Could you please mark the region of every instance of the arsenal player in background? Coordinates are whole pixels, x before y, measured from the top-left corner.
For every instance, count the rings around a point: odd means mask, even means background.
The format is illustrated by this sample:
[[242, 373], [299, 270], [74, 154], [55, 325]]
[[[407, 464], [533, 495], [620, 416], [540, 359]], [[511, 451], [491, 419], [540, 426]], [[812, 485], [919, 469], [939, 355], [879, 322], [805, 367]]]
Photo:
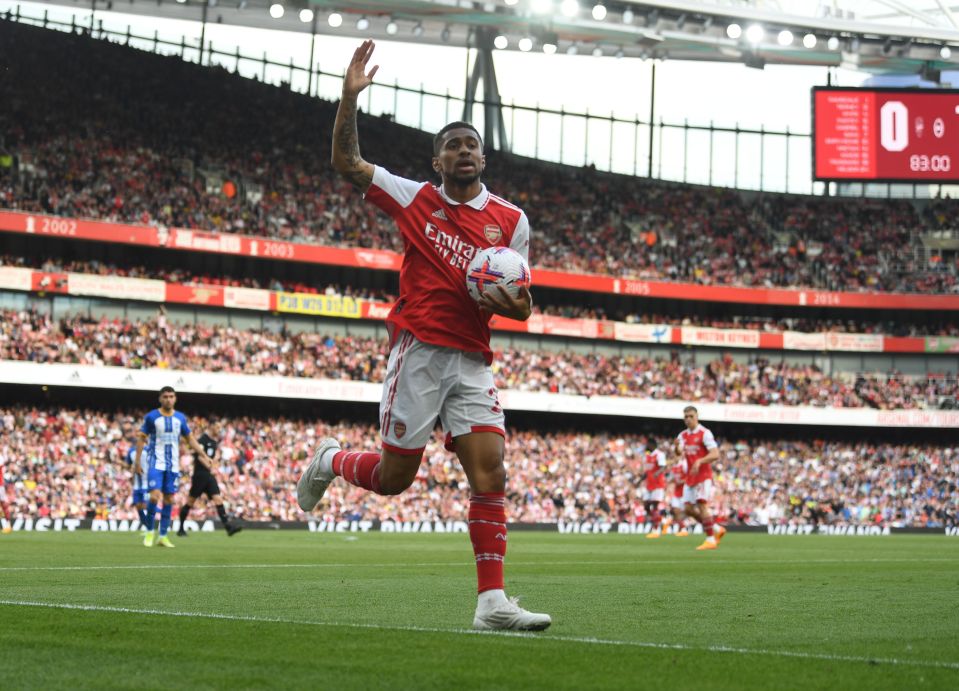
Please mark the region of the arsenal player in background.
[[678, 461], [674, 463], [668, 471], [671, 487], [668, 491], [670, 514], [663, 518], [662, 533], [668, 533], [674, 523], [677, 529], [674, 534], [678, 537], [684, 537], [688, 536], [685, 508], [683, 498], [685, 490], [686, 460], [682, 456]]
[[524, 288], [514, 300], [502, 288], [495, 297], [488, 290], [479, 304], [470, 298], [466, 286], [466, 270], [475, 253], [492, 246], [510, 246], [528, 260], [529, 224], [524, 211], [489, 192], [479, 180], [485, 166], [481, 137], [472, 125], [461, 121], [446, 125], [434, 138], [431, 165], [442, 181], [440, 186], [404, 179], [364, 160], [360, 155], [357, 126], [357, 94], [370, 85], [378, 67], [365, 70], [374, 49], [373, 41], [365, 41], [355, 52], [344, 77], [343, 90], [334, 125], [332, 162], [335, 169], [370, 201], [394, 219], [404, 239], [405, 251], [400, 273], [400, 295], [387, 320], [392, 345], [380, 407], [381, 453], [345, 452], [335, 439], [322, 440], [297, 485], [298, 505], [311, 512], [335, 477], [381, 495], [397, 495], [411, 486], [438, 417], [445, 431], [447, 448], [457, 454], [471, 487], [468, 523], [478, 576], [478, 601], [472, 626], [478, 629], [544, 630], [551, 624], [550, 616], [527, 611], [505, 596], [503, 570], [507, 539], [505, 494], [505, 420], [492, 376], [489, 319], [492, 313], [525, 321], [531, 313], [531, 296]]
[[2, 534], [10, 534], [13, 529], [12, 524], [13, 518], [9, 503], [7, 500], [7, 490], [5, 484], [2, 462], [0, 464], [0, 510], [2, 510], [2, 515], [5, 520], [2, 530]]
[[715, 550], [726, 531], [722, 526], [715, 526], [715, 521], [709, 510], [709, 503], [713, 494], [713, 476], [711, 463], [718, 459], [718, 446], [711, 431], [699, 423], [697, 409], [691, 405], [683, 409], [686, 428], [677, 436], [677, 445], [679, 454], [684, 457], [687, 465], [687, 472], [683, 499], [687, 515], [692, 517], [701, 523], [708, 538], [696, 550]]
[[645, 537], [649, 539], [660, 538], [662, 518], [660, 507], [665, 498], [667, 463], [666, 454], [661, 450], [657, 448], [658, 444], [654, 438], [650, 438], [648, 442], [644, 460], [645, 483], [644, 496], [644, 507], [647, 515], [652, 525], [652, 529]]

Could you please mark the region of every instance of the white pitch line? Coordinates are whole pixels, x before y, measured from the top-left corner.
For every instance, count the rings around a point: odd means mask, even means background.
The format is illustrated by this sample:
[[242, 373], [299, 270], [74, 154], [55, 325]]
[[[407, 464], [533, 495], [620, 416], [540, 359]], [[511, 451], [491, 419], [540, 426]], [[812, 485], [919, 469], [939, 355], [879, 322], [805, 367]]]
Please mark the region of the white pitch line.
[[525, 632], [494, 632], [452, 628], [378, 625], [348, 622], [309, 621], [260, 616], [129, 608], [124, 607], [30, 601], [0, 600], [0, 605], [10, 606], [177, 617], [308, 626], [373, 630], [521, 638], [525, 640], [550, 641], [591, 645], [702, 652], [781, 657], [869, 664], [873, 665], [882, 664], [959, 670], [959, 662], [842, 655], [796, 651], [758, 649], [719, 645], [703, 646], [673, 643], [649, 642], [529, 633]]
[[[473, 566], [471, 561], [425, 562], [405, 563], [401, 562], [373, 563], [352, 562], [346, 563], [328, 563], [320, 562], [297, 564], [282, 563], [272, 564], [257, 563], [253, 564], [232, 563], [216, 564], [143, 564], [119, 565], [38, 566], [0, 567], [0, 572], [49, 571], [149, 570], [172, 569], [283, 569], [306, 568], [355, 568], [364, 567], [387, 568], [407, 568], [461, 566]], [[755, 560], [716, 559], [692, 556], [688, 559], [676, 560], [646, 560], [638, 561], [604, 560], [585, 561], [579, 560], [545, 561], [506, 561], [509, 566], [527, 567], [540, 565], [549, 566], [579, 566], [602, 565], [636, 566], [702, 563], [731, 565], [752, 564], [770, 565], [793, 564], [823, 564], [900, 563], [959, 563], [959, 559], [939, 558], [912, 559], [908, 558], [834, 559]]]

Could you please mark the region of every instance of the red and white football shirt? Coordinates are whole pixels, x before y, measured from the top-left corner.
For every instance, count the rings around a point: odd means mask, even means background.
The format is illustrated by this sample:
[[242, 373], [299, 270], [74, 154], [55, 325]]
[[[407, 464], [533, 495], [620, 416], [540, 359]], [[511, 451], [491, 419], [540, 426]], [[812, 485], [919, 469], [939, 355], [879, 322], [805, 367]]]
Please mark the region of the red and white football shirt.
[[680, 499], [683, 495], [688, 467], [685, 456], [671, 467], [670, 472], [671, 478], [674, 484], [673, 495]]
[[645, 476], [646, 490], [651, 491], [666, 488], [666, 475], [665, 470], [667, 463], [666, 455], [662, 450], [658, 449], [646, 453], [644, 461], [645, 469]]
[[717, 448], [717, 444], [711, 431], [700, 424], [692, 430], [685, 429], [678, 435], [677, 442], [681, 452], [684, 456], [688, 465], [686, 481], [686, 486], [694, 486], [713, 477], [711, 463], [702, 463], [694, 473], [692, 469], [695, 462], [707, 455], [710, 450]]
[[442, 188], [425, 182], [415, 182], [392, 174], [376, 165], [371, 186], [364, 196], [393, 218], [404, 238], [405, 251], [400, 273], [400, 296], [387, 319], [393, 334], [404, 328], [422, 342], [469, 352], [480, 352], [491, 363], [489, 314], [482, 313], [466, 289], [466, 270], [473, 257], [482, 249], [495, 246], [507, 246], [517, 251], [528, 261], [529, 225], [526, 215], [521, 209], [489, 193], [484, 184], [476, 197], [465, 203], [459, 203], [449, 198]]

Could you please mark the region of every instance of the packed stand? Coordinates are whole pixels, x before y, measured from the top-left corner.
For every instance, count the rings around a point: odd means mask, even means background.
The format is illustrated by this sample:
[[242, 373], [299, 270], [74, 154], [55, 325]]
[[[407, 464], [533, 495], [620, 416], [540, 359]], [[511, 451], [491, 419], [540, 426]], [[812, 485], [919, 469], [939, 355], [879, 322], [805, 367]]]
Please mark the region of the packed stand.
[[[0, 61], [10, 68], [0, 86], [0, 143], [14, 164], [0, 169], [0, 207], [70, 216], [248, 234], [331, 245], [403, 250], [396, 228], [335, 175], [328, 163], [335, 105], [231, 74], [89, 38], [0, 21]], [[526, 209], [534, 230], [532, 258], [535, 267], [704, 284], [936, 293], [959, 291], [955, 256], [927, 268], [905, 258], [902, 248], [917, 243], [917, 232], [951, 226], [959, 216], [959, 203], [938, 199], [930, 212], [907, 201], [741, 194], [730, 190], [663, 183], [520, 159], [489, 152], [488, 181], [493, 190]], [[393, 123], [389, 117], [362, 117], [359, 136], [366, 156], [404, 176], [430, 179], [430, 135]], [[220, 191], [227, 180], [238, 192], [232, 197]], [[62, 64], [83, 65], [82, 70], [60, 70]]]
[[[720, 459], [714, 465], [717, 490], [715, 509], [729, 522], [756, 525], [815, 522], [846, 525], [935, 526], [955, 525], [959, 511], [959, 446], [720, 439]], [[110, 414], [91, 410], [0, 407], [0, 463], [16, 517], [135, 518], [131, 500], [131, 473], [121, 461], [146, 411]], [[511, 522], [601, 521], [643, 522], [642, 463], [647, 436], [597, 433], [510, 431], [507, 453], [507, 496]], [[295, 483], [319, 439], [333, 434], [348, 448], [376, 451], [379, 439], [373, 426], [273, 418], [219, 418], [222, 427], [221, 456], [216, 471], [232, 513], [245, 520], [304, 520], [308, 517], [296, 507]], [[414, 485], [401, 496], [380, 497], [338, 481], [332, 485], [315, 518], [322, 520], [464, 521], [470, 496], [464, 473], [438, 437], [429, 443]], [[196, 520], [213, 517], [211, 507], [193, 512]], [[190, 472], [192, 458], [187, 453], [181, 458], [183, 472]], [[204, 430], [204, 421], [191, 417], [194, 431]], [[185, 500], [186, 483], [182, 483], [178, 504]], [[662, 437], [659, 448], [666, 448], [671, 439]]]
[[[826, 374], [813, 365], [801, 366], [755, 358], [745, 365], [724, 354], [702, 367], [673, 350], [667, 358], [525, 349], [502, 349], [495, 352], [492, 368], [497, 387], [511, 390], [594, 396], [616, 396], [740, 404], [895, 409], [940, 408], [940, 397], [959, 395], [959, 385], [953, 373], [914, 378], [894, 372], [878, 374], [852, 373]], [[386, 339], [266, 330], [249, 330], [210, 324], [176, 324], [161, 315], [156, 319], [141, 321], [76, 316], [55, 320], [40, 312], [8, 310], [0, 312], [0, 359], [61, 363], [183, 370], [383, 382], [390, 350]]]

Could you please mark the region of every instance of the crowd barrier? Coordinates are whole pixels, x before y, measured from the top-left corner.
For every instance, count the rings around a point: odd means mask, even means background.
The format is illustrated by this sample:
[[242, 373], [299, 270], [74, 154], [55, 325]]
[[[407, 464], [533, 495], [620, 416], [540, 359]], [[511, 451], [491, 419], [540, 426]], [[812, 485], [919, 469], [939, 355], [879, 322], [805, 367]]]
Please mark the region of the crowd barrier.
[[[383, 384], [345, 380], [283, 377], [173, 370], [157, 368], [148, 369], [3, 360], [0, 364], [0, 383], [139, 391], [153, 395], [164, 386], [172, 386], [180, 393], [341, 401], [360, 403], [380, 403]], [[959, 428], [959, 411], [914, 409], [834, 408], [806, 406], [770, 406], [697, 402], [701, 420], [711, 422], [858, 427]], [[518, 411], [674, 420], [680, 420], [689, 401], [611, 396], [589, 396], [503, 389], [499, 393], [499, 399], [505, 410]]]

